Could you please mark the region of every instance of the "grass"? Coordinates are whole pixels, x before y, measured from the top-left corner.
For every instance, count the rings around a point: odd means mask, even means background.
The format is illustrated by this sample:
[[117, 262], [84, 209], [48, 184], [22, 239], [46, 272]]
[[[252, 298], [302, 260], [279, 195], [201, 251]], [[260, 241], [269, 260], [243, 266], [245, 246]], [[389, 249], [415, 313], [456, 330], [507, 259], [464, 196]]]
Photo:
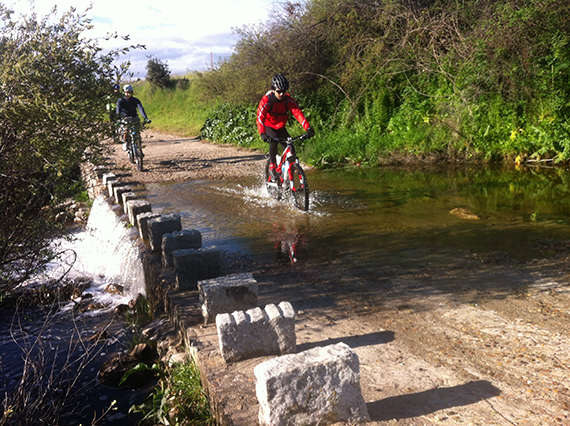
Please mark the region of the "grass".
[[[173, 79], [172, 88], [161, 88], [153, 89], [149, 84], [139, 83], [134, 85], [135, 96], [140, 99], [152, 123], [150, 127], [156, 130], [174, 133], [178, 135], [187, 137], [199, 135], [204, 123], [216, 106], [215, 102], [205, 101], [193, 85], [194, 76], [189, 75], [181, 79]], [[177, 81], [188, 79], [187, 87], [181, 88]]]
[[143, 404], [132, 406], [130, 412], [141, 412], [145, 415], [143, 421], [170, 425], [177, 426], [210, 426], [215, 424], [210, 408], [208, 397], [201, 385], [200, 374], [194, 360], [184, 363], [175, 363], [170, 368], [158, 367], [160, 379], [153, 392]]

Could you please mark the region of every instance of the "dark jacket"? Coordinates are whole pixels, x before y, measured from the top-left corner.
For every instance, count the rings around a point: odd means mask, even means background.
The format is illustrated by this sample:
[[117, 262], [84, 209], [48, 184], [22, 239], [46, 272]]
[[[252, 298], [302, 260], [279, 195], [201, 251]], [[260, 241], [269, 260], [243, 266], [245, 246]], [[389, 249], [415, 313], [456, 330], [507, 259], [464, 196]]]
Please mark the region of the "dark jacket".
[[137, 117], [137, 108], [143, 118], [146, 119], [148, 118], [141, 103], [139, 99], [134, 97], [129, 98], [123, 97], [117, 101], [117, 106], [116, 113], [121, 117]]

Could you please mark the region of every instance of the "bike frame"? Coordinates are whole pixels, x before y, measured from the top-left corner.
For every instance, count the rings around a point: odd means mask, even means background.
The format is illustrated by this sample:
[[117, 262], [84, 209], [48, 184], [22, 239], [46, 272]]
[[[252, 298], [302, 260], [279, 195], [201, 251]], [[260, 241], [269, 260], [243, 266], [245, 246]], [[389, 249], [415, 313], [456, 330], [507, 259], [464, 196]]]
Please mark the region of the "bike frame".
[[137, 136], [142, 130], [143, 125], [140, 121], [136, 121], [129, 117], [126, 117], [121, 120], [121, 123], [124, 129], [122, 133], [127, 133], [130, 138], [131, 143], [136, 140]]
[[137, 168], [141, 171], [143, 170], [143, 160], [141, 132], [144, 128], [144, 123], [130, 117], [124, 117], [121, 121], [121, 125], [123, 126], [122, 133], [126, 135], [127, 151], [129, 154], [130, 161], [137, 164]]
[[294, 143], [295, 141], [304, 139], [305, 135], [301, 135], [294, 138], [289, 137], [285, 139], [277, 138], [272, 138], [279, 142], [283, 142], [287, 143], [281, 156], [276, 156], [279, 160], [277, 164], [277, 172], [280, 176], [281, 182], [282, 184], [284, 181], [282, 173], [284, 166], [290, 182], [292, 179], [291, 166], [295, 163], [299, 164], [299, 161], [296, 155]]
[[307, 135], [302, 135], [292, 138], [273, 138], [272, 141], [278, 142], [284, 146], [283, 154], [277, 155], [276, 160], [277, 161], [275, 173], [279, 177], [276, 182], [271, 178], [270, 160], [268, 159], [266, 163], [265, 173], [266, 187], [268, 192], [271, 197], [279, 200], [286, 198], [291, 199], [296, 206], [302, 210], [307, 211], [309, 208], [309, 189], [305, 174], [297, 157], [294, 141], [306, 139]]

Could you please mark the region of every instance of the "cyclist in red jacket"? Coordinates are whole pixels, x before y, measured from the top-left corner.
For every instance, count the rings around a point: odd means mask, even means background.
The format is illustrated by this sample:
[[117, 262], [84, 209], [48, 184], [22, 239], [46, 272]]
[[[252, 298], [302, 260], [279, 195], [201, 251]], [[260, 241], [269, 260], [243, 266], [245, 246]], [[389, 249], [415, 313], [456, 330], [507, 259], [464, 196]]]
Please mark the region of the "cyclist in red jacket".
[[[286, 92], [289, 88], [289, 84], [286, 78], [281, 74], [276, 74], [273, 78], [271, 83], [272, 87], [262, 98], [258, 106], [257, 113], [257, 122], [258, 130], [262, 140], [269, 143], [270, 167], [272, 178], [277, 180], [278, 176], [276, 161], [276, 157], [278, 150], [278, 142], [271, 139], [273, 138], [288, 138], [289, 134], [286, 128], [287, 121], [289, 117], [288, 111], [290, 111], [306, 132], [307, 137], [314, 137], [314, 131], [305, 117], [297, 102]], [[282, 146], [287, 146], [283, 142]]]

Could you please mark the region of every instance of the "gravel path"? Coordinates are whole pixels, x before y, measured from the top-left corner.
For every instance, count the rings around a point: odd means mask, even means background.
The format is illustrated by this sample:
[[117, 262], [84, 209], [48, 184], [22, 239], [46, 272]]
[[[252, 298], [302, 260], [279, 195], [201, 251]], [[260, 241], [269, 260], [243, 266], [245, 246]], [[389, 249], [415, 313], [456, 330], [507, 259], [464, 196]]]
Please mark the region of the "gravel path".
[[129, 163], [127, 155], [122, 149], [122, 145], [107, 141], [106, 145], [109, 149], [109, 162], [119, 176], [132, 182], [146, 183], [155, 182], [170, 182], [187, 181], [201, 179], [222, 179], [240, 177], [259, 174], [265, 164], [266, 153], [246, 149], [230, 145], [216, 144], [202, 141], [198, 138], [183, 138], [173, 135], [148, 130], [143, 133], [143, 141], [144, 163], [143, 172], [139, 172], [134, 164]]

